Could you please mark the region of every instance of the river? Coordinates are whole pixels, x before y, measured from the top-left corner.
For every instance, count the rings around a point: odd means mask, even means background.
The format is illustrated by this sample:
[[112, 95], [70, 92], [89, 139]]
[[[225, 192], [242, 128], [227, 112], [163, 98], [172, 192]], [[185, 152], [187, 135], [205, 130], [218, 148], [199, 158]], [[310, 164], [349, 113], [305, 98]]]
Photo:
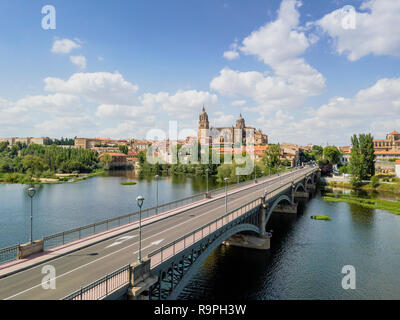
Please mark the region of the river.
[[[381, 210], [367, 209], [345, 203], [327, 203], [317, 194], [308, 202], [302, 205], [300, 213], [295, 216], [287, 215], [273, 215], [266, 229], [274, 231], [270, 251], [266, 252], [221, 246], [207, 259], [199, 271], [182, 293], [179, 299], [372, 299], [400, 299], [400, 217]], [[145, 208], [155, 205], [156, 182], [151, 178], [137, 178], [130, 172], [115, 172], [106, 175], [92, 178], [80, 182], [55, 185], [43, 185], [34, 199], [34, 239], [51, 234], [137, 210], [135, 198], [141, 193], [145, 198]], [[30, 203], [22, 185], [0, 185], [0, 248], [29, 240], [29, 219]], [[159, 202], [162, 203], [205, 191], [204, 177], [187, 178], [183, 176], [164, 177], [159, 180]], [[356, 271], [356, 290], [344, 290], [341, 285], [344, 275], [340, 272], [345, 265], [353, 265]], [[309, 219], [312, 215], [330, 215], [333, 221], [320, 221]], [[129, 180], [138, 181], [137, 185], [123, 187], [120, 183]], [[217, 185], [211, 180], [210, 188]]]

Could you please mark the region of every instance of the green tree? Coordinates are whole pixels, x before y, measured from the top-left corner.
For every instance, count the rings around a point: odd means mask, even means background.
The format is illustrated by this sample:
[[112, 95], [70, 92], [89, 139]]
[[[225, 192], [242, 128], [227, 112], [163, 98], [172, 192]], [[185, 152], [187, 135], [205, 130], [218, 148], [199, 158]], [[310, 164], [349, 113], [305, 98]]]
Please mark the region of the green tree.
[[340, 158], [340, 154], [341, 154], [337, 147], [333, 146], [328, 146], [323, 149], [323, 157], [327, 160], [332, 164], [336, 164], [338, 163]]
[[362, 163], [363, 161], [360, 149], [359, 139], [355, 133], [351, 139], [352, 145], [352, 149], [349, 164], [349, 170], [351, 174], [351, 184], [355, 187], [357, 188], [361, 186], [362, 182], [362, 178], [363, 172]]
[[263, 161], [264, 163], [266, 168], [269, 169], [271, 173], [275, 173], [279, 166], [281, 165], [280, 156], [281, 149], [279, 144], [271, 144], [266, 150], [264, 158], [263, 156]]
[[102, 158], [101, 161], [103, 165], [103, 167], [109, 169], [112, 162], [112, 156], [106, 153]]
[[120, 145], [119, 148], [120, 152], [121, 152], [127, 155], [129, 150], [127, 145]]

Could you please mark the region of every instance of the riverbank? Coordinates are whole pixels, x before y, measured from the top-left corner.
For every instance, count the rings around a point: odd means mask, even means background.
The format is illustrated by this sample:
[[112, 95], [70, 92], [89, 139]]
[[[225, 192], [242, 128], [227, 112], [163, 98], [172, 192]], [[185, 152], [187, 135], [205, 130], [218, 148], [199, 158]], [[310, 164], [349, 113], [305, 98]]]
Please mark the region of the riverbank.
[[[384, 194], [385, 193], [389, 193], [393, 195], [400, 195], [400, 183], [396, 182], [392, 183], [384, 182], [379, 182], [378, 186], [374, 188], [368, 183], [366, 183], [360, 187], [360, 191], [361, 190], [368, 192], [376, 192]], [[352, 190], [354, 190], [353, 186], [348, 182], [346, 181], [326, 181], [322, 184], [325, 188], [325, 186], [336, 188], [342, 188]]]
[[321, 198], [325, 201], [330, 202], [344, 202], [357, 205], [368, 208], [375, 209], [385, 210], [394, 214], [400, 215], [400, 202], [395, 200], [391, 201], [390, 200], [374, 199], [370, 198], [370, 199], [357, 196], [353, 195], [338, 194], [332, 193], [327, 193]]
[[93, 172], [86, 174], [56, 174], [46, 177], [31, 177], [30, 175], [22, 173], [0, 173], [0, 184], [23, 184], [27, 185], [36, 184], [56, 184], [77, 182], [86, 180], [86, 179], [104, 174], [105, 170], [101, 169], [98, 169]]

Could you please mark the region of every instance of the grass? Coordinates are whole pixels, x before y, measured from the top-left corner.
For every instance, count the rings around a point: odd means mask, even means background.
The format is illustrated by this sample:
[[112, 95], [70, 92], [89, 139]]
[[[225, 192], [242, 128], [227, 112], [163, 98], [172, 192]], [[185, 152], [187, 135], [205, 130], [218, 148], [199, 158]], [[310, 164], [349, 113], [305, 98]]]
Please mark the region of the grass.
[[320, 215], [316, 216], [311, 216], [311, 219], [317, 220], [321, 220], [330, 221], [332, 220], [331, 217], [330, 217], [326, 215]]
[[121, 182], [121, 185], [128, 186], [135, 185], [138, 183], [134, 182]]
[[344, 202], [357, 205], [368, 208], [385, 210], [389, 212], [393, 213], [400, 216], [400, 201], [393, 201], [377, 199], [367, 199], [358, 197], [351, 195], [340, 195], [328, 194], [322, 198], [329, 202]]

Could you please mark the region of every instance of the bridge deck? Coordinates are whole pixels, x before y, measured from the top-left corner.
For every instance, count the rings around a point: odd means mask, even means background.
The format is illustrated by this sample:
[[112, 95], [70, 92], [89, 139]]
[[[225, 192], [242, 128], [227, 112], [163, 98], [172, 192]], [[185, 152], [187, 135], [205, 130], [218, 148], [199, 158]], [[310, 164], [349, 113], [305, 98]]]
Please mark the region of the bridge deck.
[[[137, 224], [132, 224], [131, 230], [121, 235], [120, 233], [104, 241], [98, 242], [83, 249], [54, 259], [25, 270], [0, 279], [0, 299], [60, 299], [83, 286], [87, 285], [106, 275], [137, 260], [138, 248], [138, 235]], [[198, 202], [184, 209], [180, 214], [172, 215], [183, 210], [178, 208], [169, 213], [169, 216], [158, 221], [148, 220], [142, 228], [142, 252], [144, 256], [157, 249], [225, 214], [225, 199], [223, 194], [216, 198]], [[244, 187], [238, 190], [231, 190], [228, 197], [228, 211], [238, 208], [244, 203], [249, 202], [263, 195], [265, 188], [275, 188], [307, 174], [315, 169], [306, 168], [289, 173], [283, 174], [277, 179], [265, 179], [257, 184]], [[56, 290], [43, 290], [41, 283], [46, 274], [42, 274], [42, 268], [45, 264], [54, 266], [56, 271]]]

